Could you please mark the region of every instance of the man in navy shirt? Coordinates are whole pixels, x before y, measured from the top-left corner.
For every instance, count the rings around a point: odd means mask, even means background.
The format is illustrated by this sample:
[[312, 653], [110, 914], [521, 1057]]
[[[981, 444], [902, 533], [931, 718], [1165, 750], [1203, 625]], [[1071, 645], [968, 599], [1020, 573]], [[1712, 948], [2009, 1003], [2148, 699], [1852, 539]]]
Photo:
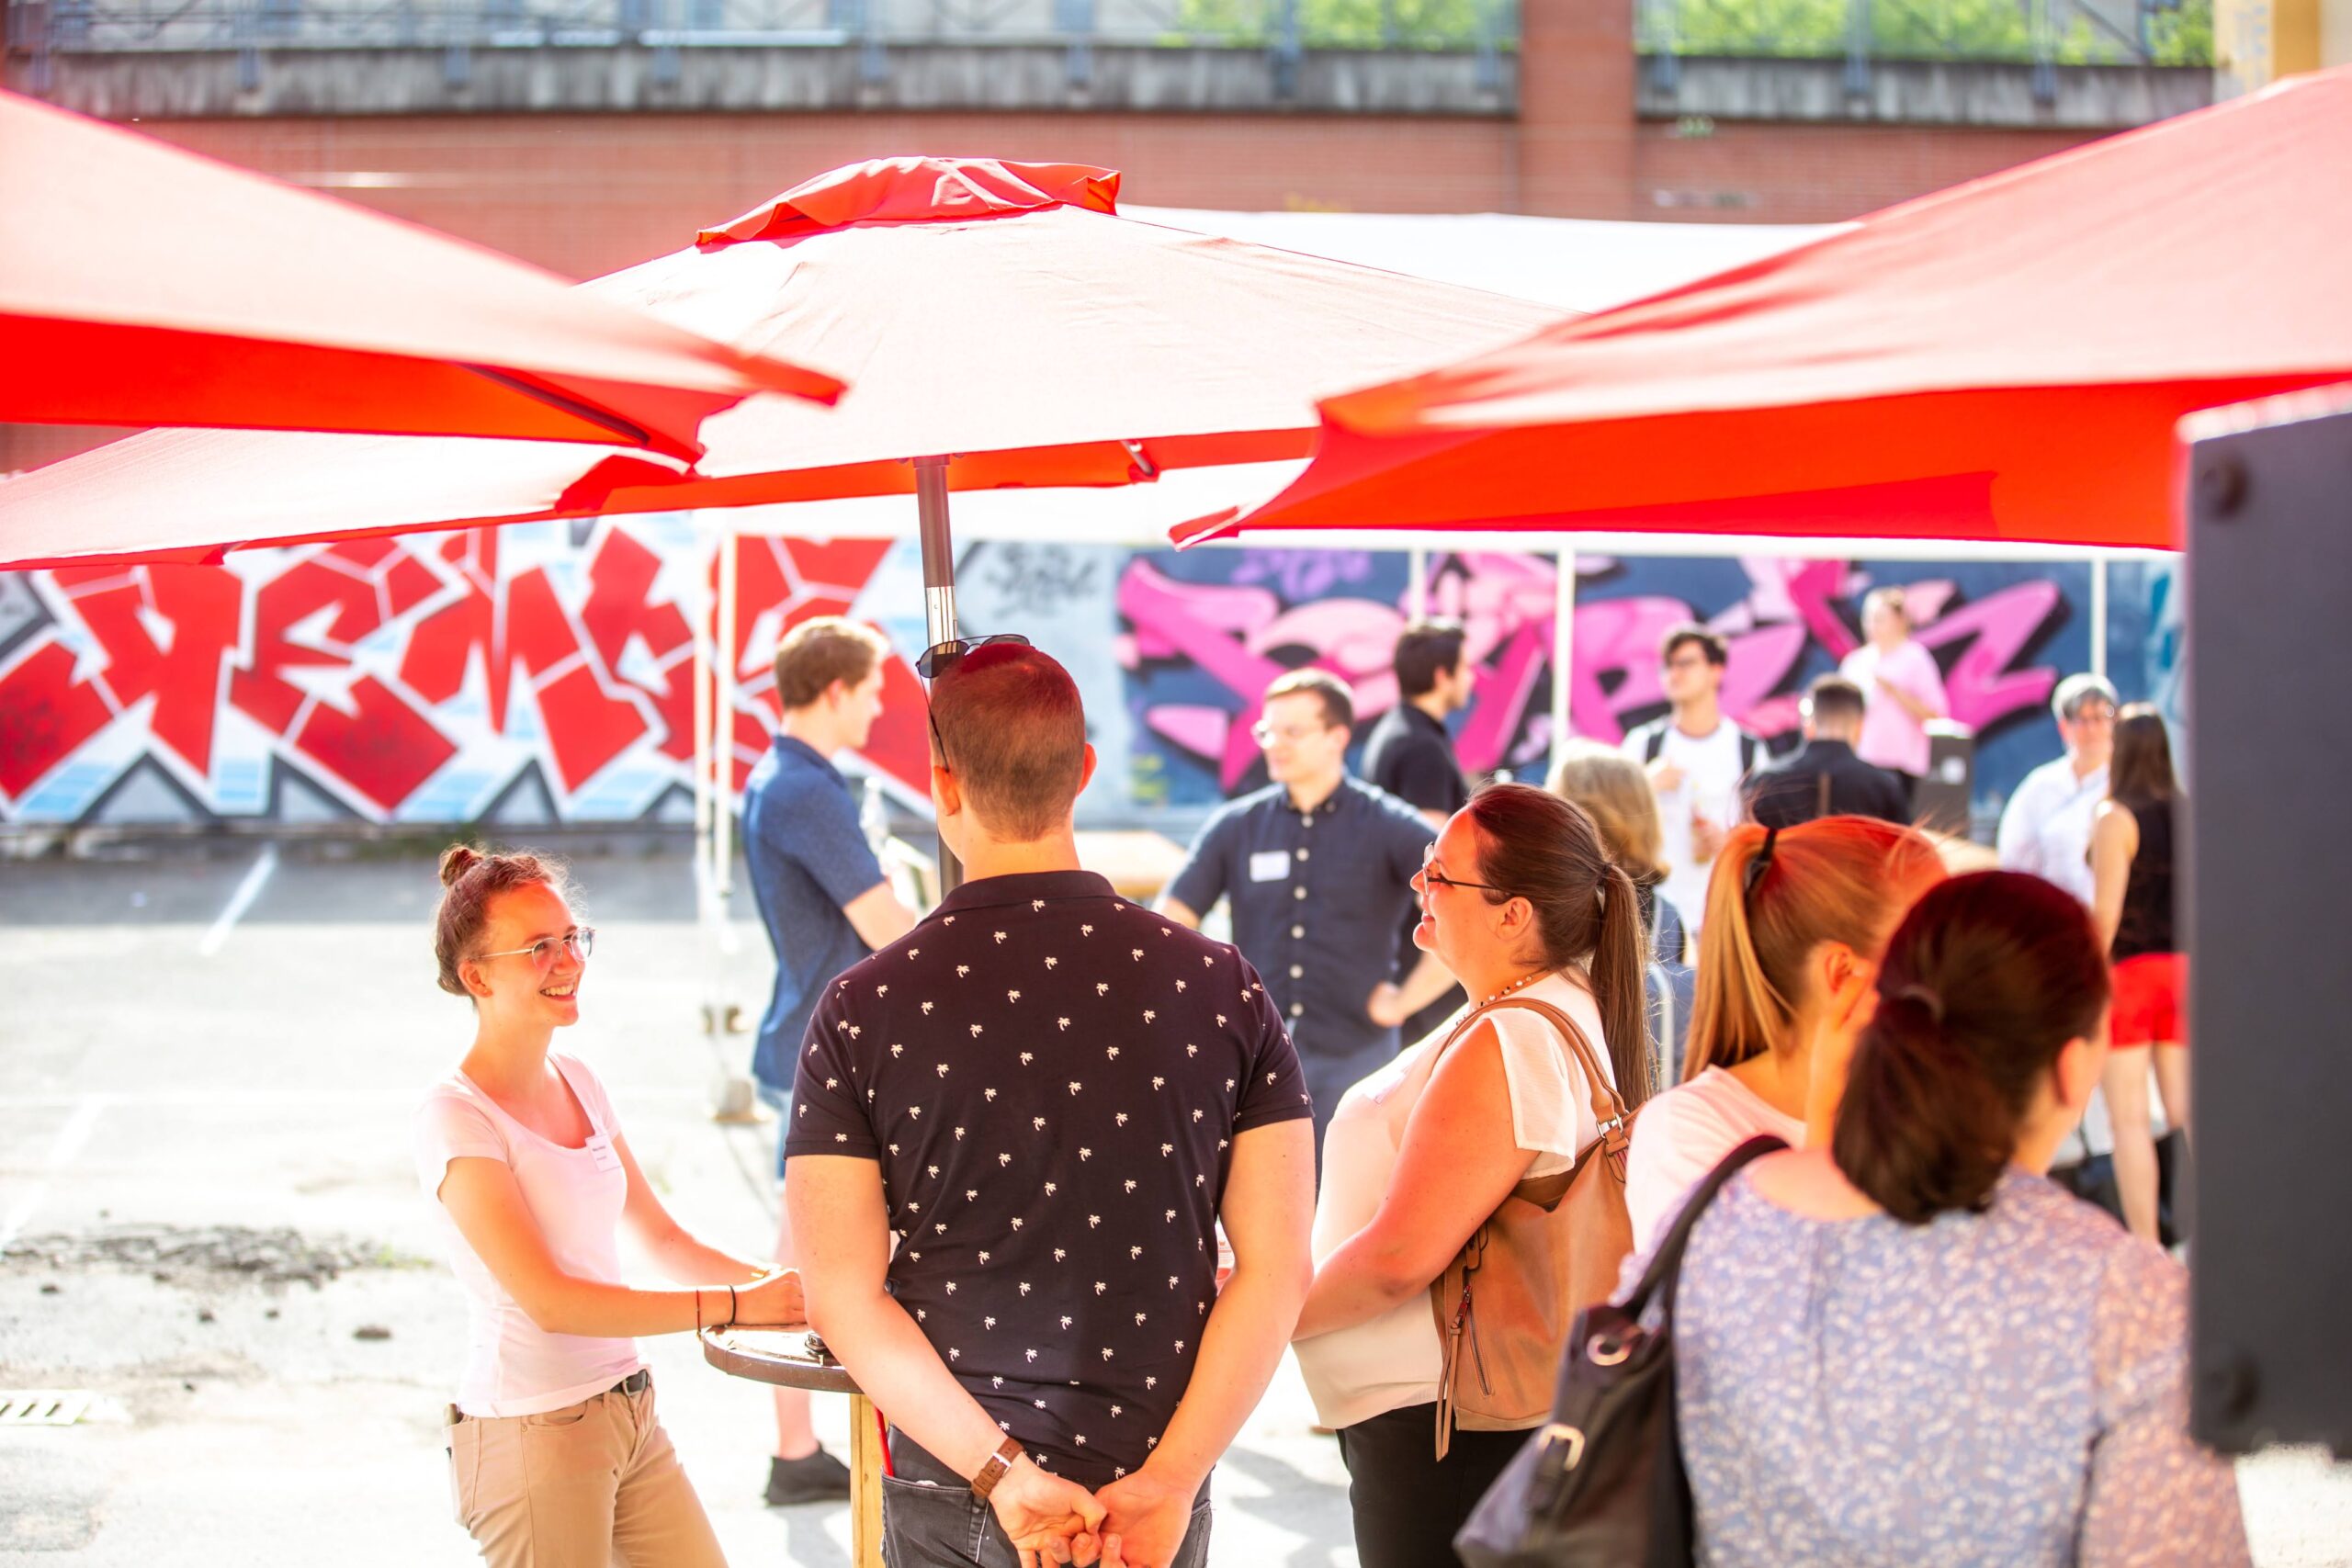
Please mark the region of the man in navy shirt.
[[[1440, 832], [1453, 814], [1467, 804], [1472, 790], [1456, 757], [1446, 718], [1469, 705], [1476, 682], [1476, 668], [1467, 653], [1465, 626], [1456, 619], [1413, 620], [1399, 635], [1391, 658], [1399, 700], [1371, 727], [1361, 761], [1366, 781], [1419, 810]], [[1456, 986], [1404, 1021], [1400, 1039], [1414, 1043], [1440, 1026], [1467, 998]], [[1416, 903], [1406, 915], [1403, 980], [1421, 956], [1409, 939], [1420, 914]]]
[[[915, 917], [896, 897], [863, 832], [850, 787], [831, 761], [839, 750], [863, 748], [878, 713], [888, 644], [876, 631], [839, 617], [817, 617], [796, 626], [780, 645], [774, 666], [783, 714], [779, 733], [749, 778], [743, 807], [743, 839], [753, 895], [777, 962], [775, 987], [760, 1025], [752, 1066], [765, 1100], [784, 1110], [792, 1086], [795, 1052], [820, 994], [834, 976], [910, 928]], [[777, 1506], [848, 1496], [849, 1472], [816, 1442], [805, 1390], [775, 1390], [778, 1436], [766, 1490], [768, 1503]], [[775, 1257], [789, 1266], [794, 1251], [788, 1216], [782, 1220]], [[777, 1177], [784, 1179], [783, 1143], [779, 1138]]]
[[1840, 675], [1825, 675], [1813, 681], [1801, 704], [1804, 741], [1796, 752], [1758, 766], [1742, 784], [1753, 819], [1769, 828], [1786, 829], [1829, 815], [1863, 815], [1907, 825], [1912, 816], [1908, 792], [1891, 773], [1862, 761], [1854, 750], [1867, 708], [1861, 688]]
[[1437, 833], [1430, 821], [1409, 806], [1347, 774], [1345, 757], [1352, 723], [1352, 695], [1338, 678], [1317, 669], [1285, 673], [1270, 686], [1256, 731], [1274, 784], [1227, 804], [1205, 823], [1159, 906], [1173, 921], [1193, 928], [1221, 897], [1229, 900], [1235, 942], [1262, 974], [1301, 1056], [1315, 1105], [1317, 1142], [1345, 1089], [1395, 1056], [1400, 1023], [1451, 988], [1453, 979], [1433, 954], [1423, 953], [1401, 987], [1395, 979], [1414, 876]]
[[[1312, 1171], [1306, 1084], [1272, 999], [1242, 955], [1117, 897], [1104, 879], [1079, 869], [1071, 810], [1094, 764], [1077, 688], [1061, 666], [1025, 644], [977, 645], [939, 673], [933, 690], [933, 791], [941, 834], [971, 877], [908, 934], [829, 986], [800, 1049], [788, 1144], [788, 1186], [812, 1323], [862, 1388], [892, 1417], [893, 1486], [882, 1505], [894, 1568], [996, 1562], [1062, 1541], [1089, 1560], [1102, 1533], [1123, 1538], [1125, 1561], [1157, 1568], [1205, 1562], [1207, 1477], [1279, 1365], [1311, 1275]], [[1223, 1292], [1216, 1284], [1219, 1220], [1234, 1253]]]

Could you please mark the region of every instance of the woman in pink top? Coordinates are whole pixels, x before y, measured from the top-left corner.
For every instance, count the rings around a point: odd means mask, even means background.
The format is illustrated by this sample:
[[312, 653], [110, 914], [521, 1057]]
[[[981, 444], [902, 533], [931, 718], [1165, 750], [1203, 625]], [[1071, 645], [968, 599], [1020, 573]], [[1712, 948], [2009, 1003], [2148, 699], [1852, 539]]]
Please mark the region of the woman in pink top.
[[1949, 716], [1949, 702], [1934, 656], [1914, 640], [1903, 589], [1885, 586], [1871, 592], [1864, 600], [1863, 628], [1868, 642], [1843, 660], [1839, 672], [1863, 689], [1868, 707], [1856, 752], [1863, 761], [1900, 775], [1907, 788], [1926, 773], [1930, 755], [1926, 723]]

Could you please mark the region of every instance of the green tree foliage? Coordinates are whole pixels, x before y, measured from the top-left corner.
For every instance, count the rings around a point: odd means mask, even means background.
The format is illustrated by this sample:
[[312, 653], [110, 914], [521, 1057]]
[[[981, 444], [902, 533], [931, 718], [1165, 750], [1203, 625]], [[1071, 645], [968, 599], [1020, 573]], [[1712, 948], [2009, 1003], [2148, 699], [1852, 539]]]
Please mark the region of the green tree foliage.
[[[1480, 42], [1483, 16], [1498, 42], [1508, 42], [1516, 36], [1516, 8], [1506, 0], [1297, 0], [1299, 38], [1306, 47], [1467, 49]], [[1181, 39], [1211, 39], [1239, 44], [1268, 44], [1279, 38], [1283, 21], [1281, 0], [1181, 0], [1175, 34]]]
[[[1645, 51], [1701, 55], [1832, 58], [1847, 53], [1851, 19], [1849, 0], [1666, 0], [1643, 6], [1642, 47]], [[1869, 0], [1870, 55], [1877, 59], [2030, 61], [2037, 58], [2031, 0]], [[2142, 59], [2136, 38], [2064, 0], [2047, 0], [2053, 28], [2048, 53], [2058, 63], [2129, 63]], [[2148, 17], [2148, 62], [2162, 65], [2209, 66], [2213, 62], [2213, 0], [2179, 0]]]

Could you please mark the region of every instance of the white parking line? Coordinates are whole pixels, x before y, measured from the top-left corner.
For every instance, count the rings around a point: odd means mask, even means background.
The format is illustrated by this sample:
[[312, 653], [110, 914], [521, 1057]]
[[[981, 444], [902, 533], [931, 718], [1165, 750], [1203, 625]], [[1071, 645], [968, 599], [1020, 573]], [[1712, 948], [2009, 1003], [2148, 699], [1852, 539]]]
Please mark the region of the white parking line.
[[82, 1096], [55, 1137], [41, 1168], [42, 1179], [23, 1195], [0, 1220], [0, 1249], [4, 1249], [19, 1235], [48, 1194], [50, 1184], [48, 1179], [69, 1164], [86, 1145], [99, 1115], [108, 1103], [109, 1096], [96, 1094]]
[[256, 898], [278, 863], [278, 852], [275, 843], [267, 843], [232, 893], [228, 903], [199, 942], [198, 955], [209, 957], [216, 955], [225, 942], [230, 931]]

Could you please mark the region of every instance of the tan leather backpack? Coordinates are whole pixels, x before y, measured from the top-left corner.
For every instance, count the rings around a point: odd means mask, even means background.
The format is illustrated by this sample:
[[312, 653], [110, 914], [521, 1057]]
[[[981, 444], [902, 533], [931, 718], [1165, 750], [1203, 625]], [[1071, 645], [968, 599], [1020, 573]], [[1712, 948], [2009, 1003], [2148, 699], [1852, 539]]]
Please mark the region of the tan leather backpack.
[[1558, 1365], [1576, 1313], [1610, 1296], [1634, 1244], [1624, 1192], [1630, 1115], [1583, 1031], [1560, 1009], [1534, 998], [1513, 997], [1474, 1010], [1449, 1036], [1440, 1054], [1463, 1038], [1482, 1016], [1503, 1008], [1522, 1008], [1544, 1015], [1569, 1043], [1588, 1086], [1599, 1134], [1566, 1170], [1521, 1181], [1430, 1288], [1443, 1353], [1436, 1420], [1436, 1456], [1445, 1457], [1453, 1430], [1519, 1430], [1542, 1426], [1550, 1414]]

